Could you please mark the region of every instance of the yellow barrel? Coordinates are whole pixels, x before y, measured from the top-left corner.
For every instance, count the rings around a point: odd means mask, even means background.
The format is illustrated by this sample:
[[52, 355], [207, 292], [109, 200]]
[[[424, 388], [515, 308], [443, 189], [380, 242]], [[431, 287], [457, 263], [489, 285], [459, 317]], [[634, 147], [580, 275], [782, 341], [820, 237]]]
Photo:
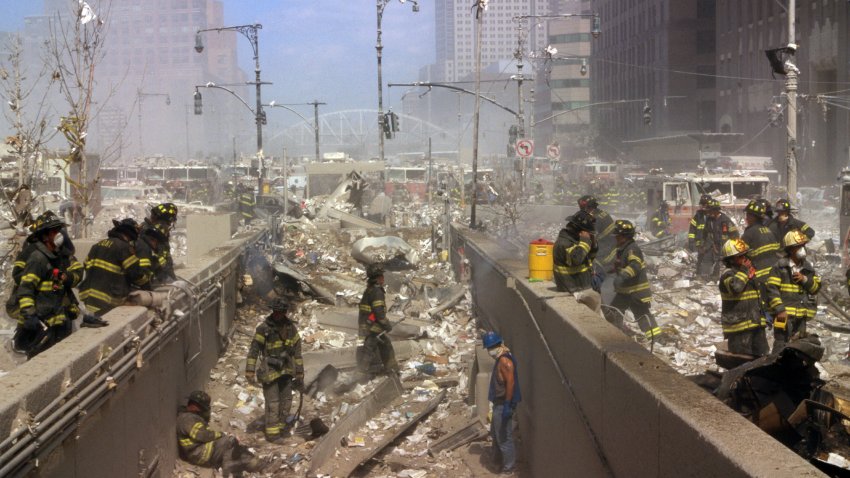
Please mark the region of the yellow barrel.
[[271, 186], [271, 184], [267, 182], [264, 182], [263, 184], [262, 193], [263, 195], [267, 195], [270, 194]]
[[553, 248], [554, 244], [550, 241], [541, 238], [531, 242], [529, 246], [528, 262], [529, 266], [529, 279], [546, 280], [553, 280]]

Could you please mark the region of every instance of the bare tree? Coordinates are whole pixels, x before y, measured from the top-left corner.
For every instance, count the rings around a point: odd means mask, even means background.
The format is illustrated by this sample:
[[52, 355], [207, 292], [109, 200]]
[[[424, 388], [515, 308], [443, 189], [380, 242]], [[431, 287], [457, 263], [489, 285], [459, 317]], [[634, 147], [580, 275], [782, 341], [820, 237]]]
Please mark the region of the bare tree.
[[95, 5], [101, 10], [97, 13], [89, 4], [81, 0], [70, 0], [72, 15], [69, 20], [58, 13], [51, 25], [51, 36], [48, 42], [48, 55], [55, 69], [60, 91], [68, 109], [68, 113], [60, 118], [58, 129], [64, 136], [68, 145], [67, 155], [63, 157], [67, 182], [71, 183], [75, 205], [73, 219], [76, 233], [85, 237], [89, 234], [89, 224], [86, 219], [92, 215], [92, 204], [99, 180], [99, 165], [120, 149], [121, 137], [117, 137], [112, 145], [102, 146], [100, 161], [94, 163], [86, 154], [86, 144], [89, 130], [97, 116], [117, 90], [117, 86], [110, 88], [95, 103], [96, 69], [105, 56], [107, 30], [104, 18], [109, 15], [111, 1], [101, 1]]
[[7, 121], [11, 126], [13, 134], [5, 138], [5, 143], [10, 146], [12, 155], [17, 159], [18, 171], [18, 188], [13, 197], [3, 196], [4, 205], [15, 217], [15, 223], [19, 225], [27, 223], [33, 203], [33, 196], [32, 192], [39, 156], [43, 152], [45, 144], [57, 133], [51, 126], [52, 116], [47, 98], [54, 83], [55, 75], [51, 74], [50, 68], [44, 63], [34, 77], [29, 77], [27, 69], [24, 64], [24, 54], [22, 38], [19, 34], [9, 35], [5, 42], [5, 48], [10, 53], [0, 69], [0, 95], [6, 102], [8, 109], [4, 108], [3, 113]]

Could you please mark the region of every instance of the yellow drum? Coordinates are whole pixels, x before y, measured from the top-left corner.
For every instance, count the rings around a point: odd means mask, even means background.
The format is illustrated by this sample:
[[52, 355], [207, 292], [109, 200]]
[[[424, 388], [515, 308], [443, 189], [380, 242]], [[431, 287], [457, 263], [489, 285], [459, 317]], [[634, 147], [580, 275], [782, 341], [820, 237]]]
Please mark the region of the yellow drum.
[[528, 262], [529, 266], [529, 279], [546, 280], [553, 280], [553, 249], [554, 243], [550, 241], [541, 238], [531, 242], [529, 246]]

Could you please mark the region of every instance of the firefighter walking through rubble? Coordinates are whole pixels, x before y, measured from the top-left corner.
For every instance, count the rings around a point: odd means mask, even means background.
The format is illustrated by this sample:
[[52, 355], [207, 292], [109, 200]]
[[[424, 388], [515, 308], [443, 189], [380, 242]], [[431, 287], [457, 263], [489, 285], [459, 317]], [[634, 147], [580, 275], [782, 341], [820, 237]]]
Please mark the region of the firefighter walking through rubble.
[[727, 215], [722, 212], [720, 202], [712, 198], [707, 205], [707, 220], [703, 235], [702, 245], [698, 252], [697, 271], [697, 276], [715, 280], [719, 270], [719, 260], [721, 256], [721, 250], [726, 241], [730, 239], [735, 239], [740, 236], [736, 225]]
[[495, 332], [490, 331], [485, 333], [482, 338], [483, 346], [495, 361], [488, 392], [488, 399], [492, 404], [492, 415], [490, 432], [493, 448], [494, 461], [497, 466], [501, 465], [501, 472], [506, 474], [515, 472], [516, 466], [516, 455], [513, 437], [514, 419], [515, 410], [522, 397], [519, 383], [516, 362], [509, 348], [505, 345], [501, 336]]
[[250, 472], [259, 471], [261, 464], [246, 448], [240, 445], [236, 437], [212, 430], [209, 426], [211, 415], [211, 398], [206, 392], [198, 390], [192, 392], [189, 396], [185, 407], [180, 407], [177, 418], [177, 429], [178, 449], [180, 458], [194, 465], [211, 468], [221, 468], [224, 476], [241, 476], [242, 472]]
[[754, 251], [743, 239], [731, 239], [724, 244], [722, 252], [723, 261], [727, 268], [723, 273], [719, 282], [719, 288], [722, 302], [721, 321], [724, 337], [728, 340], [728, 352], [757, 356], [762, 356], [768, 354], [768, 345], [765, 333], [766, 321], [762, 311], [761, 284], [757, 277], [757, 270], [750, 257]]
[[688, 250], [694, 252], [701, 250], [704, 240], [704, 232], [706, 223], [708, 218], [707, 213], [707, 207], [712, 199], [711, 195], [703, 194], [700, 198], [699, 203], [699, 207], [690, 221], [688, 233]]
[[360, 371], [371, 376], [382, 373], [391, 373], [398, 374], [398, 368], [392, 343], [388, 335], [392, 329], [392, 325], [386, 317], [386, 310], [384, 284], [384, 267], [380, 264], [370, 264], [367, 268], [367, 287], [362, 296], [359, 304], [358, 325], [358, 336], [363, 342], [362, 351], [358, 356]]
[[613, 272], [615, 273], [614, 284], [615, 296], [609, 306], [619, 310], [618, 319], [613, 321], [619, 327], [623, 328], [622, 317], [626, 310], [631, 310], [641, 330], [650, 341], [658, 341], [662, 336], [662, 331], [658, 326], [651, 311], [651, 292], [642, 251], [634, 240], [635, 228], [631, 222], [626, 220], [616, 220], [614, 232], [617, 243], [617, 249]]
[[598, 247], [594, 232], [595, 219], [588, 211], [579, 211], [568, 219], [568, 223], [560, 232], [553, 248], [554, 280], [558, 291], [569, 292], [573, 294], [577, 301], [586, 305], [601, 316], [601, 295], [592, 288], [593, 262], [598, 251]]
[[292, 424], [287, 421], [291, 407], [293, 389], [303, 393], [304, 371], [300, 336], [296, 325], [288, 316], [289, 305], [284, 299], [276, 299], [271, 306], [272, 312], [263, 322], [258, 325], [248, 353], [245, 376], [251, 383], [256, 379], [262, 384], [265, 403], [265, 437], [268, 442], [277, 443], [290, 431]]
[[805, 246], [809, 239], [802, 231], [792, 230], [785, 235], [782, 243], [787, 257], [781, 258], [771, 269], [766, 282], [766, 299], [774, 320], [774, 341], [773, 352], [779, 351], [796, 335], [806, 333], [806, 322], [815, 316], [817, 309], [817, 301], [815, 296], [820, 290], [821, 280], [808, 260]]

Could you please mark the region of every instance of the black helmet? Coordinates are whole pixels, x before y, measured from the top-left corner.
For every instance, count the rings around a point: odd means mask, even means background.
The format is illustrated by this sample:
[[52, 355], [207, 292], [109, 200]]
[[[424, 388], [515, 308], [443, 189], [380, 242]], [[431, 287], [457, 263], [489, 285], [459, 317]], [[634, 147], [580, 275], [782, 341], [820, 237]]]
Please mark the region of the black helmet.
[[774, 214], [773, 213], [773, 209], [772, 205], [769, 200], [762, 198], [760, 198], [756, 200], [761, 204], [764, 209], [765, 213], [764, 215], [769, 218], [772, 218]]
[[568, 219], [569, 223], [574, 225], [578, 229], [590, 232], [594, 232], [596, 218], [587, 211], [581, 210], [576, 213]]
[[197, 390], [192, 392], [191, 392], [188, 398], [188, 403], [193, 403], [199, 406], [201, 410], [205, 412], [210, 410], [211, 399], [209, 395], [205, 392], [201, 390]]
[[721, 211], [721, 203], [717, 200], [715, 199], [711, 199], [708, 203], [706, 208], [710, 211]]
[[366, 269], [367, 279], [372, 280], [384, 275], [384, 269], [383, 264], [379, 263], [375, 263], [373, 264], [369, 264]]
[[163, 203], [156, 206], [151, 209], [151, 217], [156, 220], [159, 220], [169, 222], [175, 222], [178, 210], [176, 206], [172, 203]]
[[708, 194], [702, 194], [699, 201], [699, 205], [703, 207], [704, 207], [708, 206], [713, 197]]
[[761, 200], [752, 200], [746, 205], [745, 212], [754, 216], [758, 218], [763, 218], [766, 214], [766, 210], [764, 204]]
[[131, 240], [135, 240], [138, 238], [139, 224], [132, 218], [128, 217], [120, 221], [113, 219], [112, 222], [114, 226], [114, 230], [120, 233], [126, 234]]
[[614, 226], [614, 235], [621, 235], [629, 237], [633, 237], [635, 234], [635, 228], [632, 222], [625, 220], [616, 220]]
[[57, 216], [51, 211], [47, 211], [36, 218], [35, 222], [30, 227], [31, 232], [36, 235], [37, 235], [56, 229], [61, 229], [67, 225]]
[[275, 312], [279, 311], [282, 312], [287, 312], [289, 309], [289, 303], [285, 299], [279, 298], [273, 301], [270, 306], [271, 310]]
[[592, 208], [594, 209], [598, 207], [598, 200], [592, 195], [583, 195], [578, 201], [579, 210], [583, 211], [588, 208]]
[[784, 198], [778, 200], [775, 205], [775, 212], [783, 212], [790, 213], [792, 209], [791, 205], [789, 200]]

